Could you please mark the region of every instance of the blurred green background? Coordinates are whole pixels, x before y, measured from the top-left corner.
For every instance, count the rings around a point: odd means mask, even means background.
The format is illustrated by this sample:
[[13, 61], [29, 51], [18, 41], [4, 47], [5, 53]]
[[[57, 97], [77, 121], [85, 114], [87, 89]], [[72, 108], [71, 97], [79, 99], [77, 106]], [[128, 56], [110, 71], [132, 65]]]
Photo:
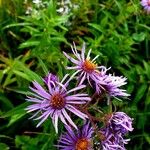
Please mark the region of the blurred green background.
[[35, 128], [37, 122], [27, 119], [31, 116], [25, 112], [24, 108], [28, 105], [25, 100], [25, 95], [32, 80], [39, 80], [40, 76], [45, 76], [49, 71], [62, 77], [66, 71], [65, 68], [67, 61], [61, 51], [71, 52], [70, 45], [74, 41], [77, 45], [81, 45], [85, 40], [88, 49], [92, 47], [92, 55], [100, 55], [97, 62], [108, 67], [112, 66], [112, 71], [119, 75], [125, 75], [128, 79], [128, 83], [126, 87], [127, 91], [131, 94], [130, 100], [126, 100], [116, 103], [118, 110], [124, 111], [134, 119], [134, 130], [128, 137], [132, 139], [127, 146], [127, 150], [150, 150], [150, 145], [150, 70], [150, 16], [143, 10], [139, 0], [63, 0], [57, 1], [51, 0], [45, 0], [41, 1], [35, 0], [0, 0], [0, 150], [12, 149], [31, 150], [55, 150], [54, 144], [56, 144], [57, 137], [51, 124], [50, 120], [46, 121], [40, 128]]

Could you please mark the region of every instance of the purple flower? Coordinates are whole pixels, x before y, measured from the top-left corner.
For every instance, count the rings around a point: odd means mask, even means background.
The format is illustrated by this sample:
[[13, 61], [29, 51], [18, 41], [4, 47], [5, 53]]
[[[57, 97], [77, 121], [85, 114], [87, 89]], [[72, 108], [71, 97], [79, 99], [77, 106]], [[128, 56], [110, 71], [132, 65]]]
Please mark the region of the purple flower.
[[[43, 79], [46, 84], [50, 84], [52, 85], [57, 82], [58, 82], [58, 77], [56, 75], [49, 73], [48, 74], [44, 79]], [[48, 82], [49, 82], [50, 83], [48, 83]]]
[[112, 116], [109, 121], [108, 121], [111, 127], [114, 131], [115, 132], [119, 132], [123, 134], [125, 134], [129, 132], [130, 130], [130, 132], [133, 131], [132, 122], [133, 119], [132, 119], [123, 112], [116, 112], [112, 114]]
[[[40, 120], [40, 121], [37, 126], [37, 127], [41, 125], [48, 117], [51, 117], [55, 128], [56, 132], [58, 132], [58, 119], [60, 119], [67, 127], [67, 125], [71, 125], [75, 128], [77, 129], [77, 127], [72, 120], [67, 111], [69, 111], [73, 113], [79, 117], [85, 120], [87, 117], [88, 119], [87, 115], [78, 110], [75, 106], [75, 105], [84, 104], [88, 101], [92, 100], [88, 97], [88, 95], [83, 93], [81, 94], [70, 94], [84, 88], [85, 86], [86, 85], [81, 85], [69, 90], [67, 90], [67, 87], [71, 78], [69, 80], [67, 79], [68, 75], [65, 75], [61, 82], [56, 82], [52, 84], [48, 84], [51, 83], [52, 83], [51, 78], [48, 78], [46, 86], [47, 86], [47, 89], [44, 89], [40, 84], [35, 81], [33, 82], [34, 88], [30, 87], [31, 91], [32, 89], [31, 96], [28, 96], [27, 101], [35, 103], [27, 107], [26, 110], [28, 110], [28, 112], [32, 112], [35, 111], [35, 114], [30, 118], [35, 118], [35, 119], [36, 120]], [[41, 115], [40, 116], [36, 118], [37, 115]]]
[[71, 62], [75, 64], [75, 66], [71, 67], [67, 67], [67, 69], [74, 69], [76, 70], [75, 74], [80, 73], [79, 78], [79, 85], [81, 84], [87, 79], [90, 85], [91, 85], [91, 81], [93, 81], [97, 83], [98, 81], [99, 83], [99, 76], [98, 78], [100, 71], [98, 71], [102, 69], [104, 70], [108, 70], [103, 66], [97, 66], [97, 64], [95, 62], [96, 58], [97, 60], [98, 55], [93, 59], [91, 61], [90, 57], [91, 49], [89, 51], [86, 57], [85, 54], [85, 44], [84, 42], [81, 52], [81, 54], [78, 53], [76, 47], [74, 43], [74, 47], [71, 47], [72, 49], [73, 54], [75, 55], [76, 59], [75, 59], [64, 52], [64, 54]]
[[100, 130], [101, 144], [102, 150], [126, 150], [124, 146], [124, 144], [128, 144], [129, 139], [125, 139], [123, 138], [121, 133], [116, 133], [111, 130], [111, 128], [107, 127], [104, 128]]
[[71, 67], [66, 67], [69, 69], [74, 69], [76, 70], [75, 74], [80, 73], [79, 78], [79, 85], [81, 84], [87, 79], [90, 85], [95, 88], [97, 93], [99, 94], [103, 91], [105, 91], [107, 95], [117, 97], [115, 96], [120, 96], [126, 97], [130, 95], [126, 93], [126, 90], [120, 89], [120, 87], [126, 84], [126, 78], [122, 77], [114, 76], [110, 74], [108, 75], [105, 73], [111, 68], [106, 69], [106, 67], [102, 66], [97, 66], [95, 62], [95, 61], [98, 56], [97, 55], [94, 59], [90, 60], [90, 55], [91, 51], [90, 49], [86, 57], [85, 56], [85, 43], [84, 43], [80, 54], [77, 52], [75, 44], [74, 45], [74, 49], [72, 46], [72, 51], [76, 58], [77, 59], [75, 59], [64, 52], [64, 54], [71, 62], [75, 64], [75, 66]]
[[124, 146], [124, 145], [129, 143], [127, 142], [131, 139], [124, 139], [124, 135], [128, 133], [128, 131], [132, 131], [133, 130], [132, 125], [132, 119], [123, 112], [116, 112], [110, 115], [111, 114], [109, 114], [105, 116], [106, 122], [107, 120], [105, 127], [101, 128], [99, 132], [100, 132], [101, 144], [103, 150], [126, 150]]
[[57, 146], [60, 150], [91, 150], [92, 148], [92, 140], [93, 128], [91, 127], [89, 121], [88, 123], [84, 125], [81, 129], [76, 130], [76, 132], [73, 131], [70, 127], [66, 127], [67, 131], [66, 133], [65, 133], [60, 136], [59, 142]]
[[[122, 77], [111, 75], [112, 74], [106, 75], [108, 74], [104, 74], [100, 76], [99, 77], [99, 81], [100, 81], [96, 86], [96, 88], [99, 93], [103, 90], [108, 96], [115, 97], [126, 97], [130, 95], [126, 93], [126, 90], [119, 88], [122, 86], [126, 84], [127, 82], [126, 83], [127, 78], [120, 76]], [[100, 83], [104, 82], [103, 83], [103, 84]]]
[[150, 0], [142, 0], [141, 3], [141, 4], [147, 12], [149, 15], [150, 11]]

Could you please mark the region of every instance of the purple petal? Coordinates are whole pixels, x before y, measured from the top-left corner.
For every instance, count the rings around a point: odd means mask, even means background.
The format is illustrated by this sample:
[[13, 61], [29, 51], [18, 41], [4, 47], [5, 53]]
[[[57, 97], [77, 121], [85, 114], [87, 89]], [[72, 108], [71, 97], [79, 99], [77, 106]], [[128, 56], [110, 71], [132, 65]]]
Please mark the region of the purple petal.
[[64, 108], [62, 111], [62, 112], [65, 117], [72, 126], [76, 129], [77, 129], [77, 127], [72, 120], [65, 110]]
[[80, 111], [78, 110], [74, 107], [70, 105], [66, 106], [67, 109], [76, 115], [85, 120], [87, 117], [88, 119], [88, 116]]

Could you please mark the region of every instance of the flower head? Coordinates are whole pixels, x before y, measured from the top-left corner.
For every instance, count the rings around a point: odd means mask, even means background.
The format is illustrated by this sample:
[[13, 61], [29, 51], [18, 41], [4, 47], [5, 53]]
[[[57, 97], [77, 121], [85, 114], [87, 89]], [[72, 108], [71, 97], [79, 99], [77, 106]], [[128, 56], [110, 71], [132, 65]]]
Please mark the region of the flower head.
[[112, 116], [109, 121], [109, 123], [111, 127], [114, 131], [115, 132], [119, 132], [123, 134], [125, 134], [129, 132], [130, 130], [130, 132], [133, 131], [132, 122], [133, 119], [128, 116], [123, 112], [114, 112], [116, 113], [112, 114]]
[[73, 131], [70, 127], [66, 127], [67, 131], [66, 133], [62, 134], [59, 140], [59, 142], [57, 146], [60, 150], [91, 150], [92, 144], [92, 140], [93, 128], [91, 127], [89, 121], [88, 123], [84, 125], [81, 129], [76, 130], [76, 132]]
[[126, 84], [127, 83], [126, 80], [127, 80], [126, 78], [121, 76], [122, 77], [111, 75], [112, 74], [107, 75], [106, 73], [100, 76], [99, 77], [99, 81], [101, 82], [97, 83], [96, 87], [97, 89], [96, 91], [100, 92], [99, 93], [103, 91], [108, 95], [111, 97], [126, 97], [130, 95], [126, 92], [126, 90], [119, 88], [122, 86]]
[[39, 0], [33, 0], [33, 3], [38, 4], [36, 3], [41, 3], [43, 1]]
[[98, 56], [91, 60], [90, 57], [91, 50], [90, 49], [86, 57], [85, 54], [85, 43], [84, 43], [80, 54], [77, 52], [75, 44], [74, 43], [74, 47], [72, 47], [72, 51], [76, 58], [74, 58], [70, 56], [64, 52], [64, 54], [71, 62], [75, 64], [75, 66], [71, 67], [66, 67], [69, 69], [74, 69], [76, 70], [75, 74], [80, 73], [79, 77], [79, 85], [83, 83], [85, 80], [89, 80], [88, 81], [91, 86], [95, 88], [96, 92], [99, 94], [103, 91], [105, 91], [109, 96], [113, 96], [115, 97], [120, 96], [126, 97], [130, 95], [126, 93], [126, 90], [120, 89], [120, 87], [126, 84], [126, 78], [122, 77], [114, 76], [110, 74], [108, 76], [106, 73], [110, 68], [107, 69], [106, 67], [102, 66], [97, 66], [97, 63], [96, 65], [95, 61]]
[[102, 128], [101, 128], [99, 132], [100, 132], [101, 144], [103, 150], [126, 150], [124, 146], [124, 145], [129, 143], [127, 142], [131, 139], [124, 139], [125, 134], [129, 133], [127, 132], [133, 130], [132, 125], [132, 119], [123, 112], [114, 112], [116, 113], [106, 115], [105, 117], [107, 121], [106, 125]]
[[147, 10], [148, 15], [150, 12], [150, 0], [142, 0], [141, 3], [141, 4], [144, 8], [146, 12]]
[[91, 85], [91, 81], [93, 81], [97, 83], [98, 81], [99, 83], [98, 77], [101, 69], [105, 69], [105, 70], [107, 69], [103, 66], [97, 66], [96, 62], [94, 61], [96, 60], [98, 56], [97, 56], [93, 59], [91, 61], [90, 57], [91, 49], [89, 51], [86, 57], [85, 54], [85, 44], [84, 42], [81, 52], [81, 54], [78, 53], [76, 47], [74, 43], [74, 47], [71, 47], [73, 53], [76, 58], [74, 58], [70, 56], [64, 52], [64, 54], [71, 62], [75, 64], [75, 66], [71, 67], [67, 67], [67, 69], [74, 69], [76, 70], [75, 74], [78, 73], [80, 73], [79, 78], [79, 85], [81, 84], [87, 79], [90, 85]]
[[124, 144], [127, 144], [129, 140], [130, 139], [125, 139], [123, 138], [121, 133], [115, 133], [108, 127], [104, 127], [106, 128], [102, 128], [100, 131], [100, 134], [102, 138], [101, 139], [101, 146], [103, 150], [126, 150], [124, 146]]
[[[54, 83], [58, 82], [58, 77], [55, 75], [51, 73], [47, 73], [49, 74], [43, 79], [46, 84], [50, 84], [52, 85]], [[50, 83], [48, 83], [48, 82], [49, 82]]]
[[[68, 85], [71, 79], [67, 80], [68, 75], [66, 75], [62, 80], [61, 82], [57, 81], [53, 82], [50, 77], [51, 76], [48, 76], [46, 84], [46, 88], [48, 89], [44, 89], [40, 84], [35, 81], [33, 82], [34, 88], [30, 87], [31, 91], [32, 89], [31, 96], [28, 96], [27, 101], [35, 103], [27, 107], [26, 110], [29, 112], [33, 112], [34, 110], [35, 114], [30, 118], [34, 118], [36, 119], [34, 120], [40, 120], [40, 121], [37, 126], [37, 127], [41, 125], [46, 119], [50, 117], [51, 118], [55, 128], [56, 132], [58, 132], [58, 119], [60, 119], [67, 127], [67, 125], [71, 125], [75, 128], [77, 129], [77, 127], [72, 120], [67, 111], [69, 111], [73, 113], [79, 117], [85, 120], [87, 117], [87, 115], [78, 110], [75, 105], [84, 104], [88, 101], [90, 101], [90, 99], [87, 94], [82, 93], [80, 94], [70, 94], [84, 88], [86, 86], [82, 85], [81, 85], [69, 90], [67, 90]], [[36, 118], [37, 115], [41, 115], [40, 116]]]

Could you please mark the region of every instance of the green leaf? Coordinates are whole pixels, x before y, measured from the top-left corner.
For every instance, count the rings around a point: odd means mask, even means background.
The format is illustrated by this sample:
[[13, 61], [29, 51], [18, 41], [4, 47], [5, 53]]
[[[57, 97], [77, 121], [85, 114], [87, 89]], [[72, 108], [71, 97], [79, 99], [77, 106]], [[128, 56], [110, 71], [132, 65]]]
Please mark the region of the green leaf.
[[29, 94], [29, 92], [28, 90], [27, 92], [28, 88], [16, 87], [11, 87], [13, 88], [9, 88], [9, 90], [20, 94], [27, 95]]
[[11, 77], [13, 76], [13, 72], [11, 71], [10, 70], [7, 76], [3, 85], [3, 87], [9, 86], [8, 85], [13, 83], [16, 82], [16, 77]]
[[7, 127], [11, 126], [11, 125], [27, 114], [26, 110], [24, 109], [28, 106], [28, 102], [26, 102], [12, 109], [6, 113], [4, 113], [1, 115], [1, 119], [2, 118], [10, 117], [9, 123], [8, 123]]
[[129, 4], [131, 5], [127, 5], [126, 11], [130, 13], [136, 13], [134, 12], [138, 10], [138, 6], [137, 5]]
[[145, 71], [146, 74], [148, 79], [150, 79], [150, 64], [147, 62], [143, 61], [144, 65]]
[[18, 75], [23, 78], [29, 81], [34, 81], [35, 80], [41, 84], [43, 84], [42, 78], [37, 74], [36, 73], [32, 71], [21, 62], [16, 60], [15, 65], [15, 70], [12, 71], [17, 75]]
[[17, 75], [29, 81], [32, 81], [32, 78], [23, 72], [16, 70], [12, 71]]
[[42, 68], [45, 74], [46, 75], [47, 75], [49, 71], [48, 70], [48, 69], [44, 63], [40, 58], [38, 58], [39, 62], [39, 64]]
[[36, 34], [41, 32], [36, 28], [31, 27], [33, 26], [27, 26], [25, 27], [20, 31], [24, 32], [28, 32], [32, 35], [34, 35], [36, 32]]
[[33, 24], [29, 23], [25, 22], [26, 23], [15, 23], [8, 25], [3, 28], [3, 30], [11, 27], [22, 26], [31, 25]]
[[150, 104], [150, 87], [149, 85], [148, 91], [146, 95], [146, 97], [145, 104], [148, 105]]
[[138, 35], [138, 33], [134, 33], [132, 36], [132, 37], [135, 41], [139, 42], [143, 41], [146, 37], [146, 34], [143, 32], [139, 33]]
[[139, 101], [144, 95], [147, 89], [147, 86], [149, 86], [145, 83], [143, 84], [139, 87], [135, 97], [134, 100], [134, 102], [135, 104], [139, 102]]
[[6, 109], [12, 109], [13, 107], [13, 105], [9, 99], [2, 93], [0, 93], [0, 100], [5, 106], [6, 107], [8, 108]]
[[138, 24], [138, 26], [142, 27], [150, 31], [150, 27], [144, 24]]
[[3, 78], [4, 74], [3, 70], [0, 70], [0, 79], [2, 79]]
[[150, 145], [150, 138], [149, 134], [144, 134], [145, 139]]
[[23, 43], [22, 44], [21, 43], [19, 47], [20, 49], [24, 48], [28, 48], [34, 46], [36, 46], [40, 44], [40, 41], [27, 41]]
[[0, 149], [3, 150], [9, 150], [8, 144], [7, 146], [5, 143], [0, 143]]
[[12, 115], [7, 126], [8, 128], [10, 126], [21, 118], [27, 114], [27, 112], [23, 110], [24, 111], [20, 110], [19, 112]]
[[36, 150], [40, 148], [37, 148], [40, 146], [38, 145], [39, 139], [37, 138], [32, 138], [28, 136], [16, 136], [15, 141], [16, 146], [17, 148], [21, 148], [23, 150], [30, 150], [28, 149], [32, 150]]
[[100, 25], [92, 23], [89, 23], [88, 25], [99, 31], [103, 33], [104, 31], [102, 27]]
[[29, 105], [28, 102], [24, 102], [26, 103], [21, 104], [18, 106], [17, 106], [9, 111], [5, 113], [2, 114], [1, 117], [4, 118], [13, 116], [15, 114], [22, 114], [20, 113], [25, 114], [26, 112], [24, 109]]
[[13, 138], [6, 135], [0, 135], [0, 138], [8, 139], [12, 140]]

